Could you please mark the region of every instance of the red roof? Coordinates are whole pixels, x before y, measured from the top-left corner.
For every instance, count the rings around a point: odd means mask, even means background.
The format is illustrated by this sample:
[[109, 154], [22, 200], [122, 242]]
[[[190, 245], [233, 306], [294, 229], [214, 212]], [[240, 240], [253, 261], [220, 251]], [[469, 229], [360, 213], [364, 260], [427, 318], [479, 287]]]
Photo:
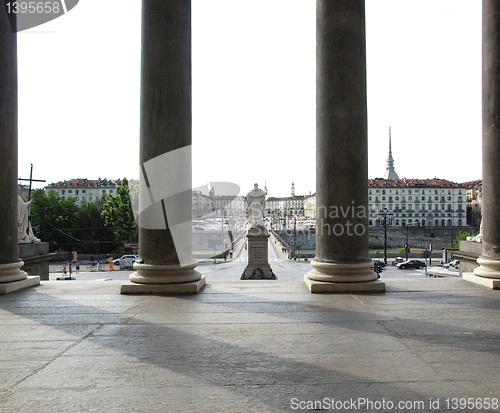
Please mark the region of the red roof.
[[70, 180], [60, 181], [56, 183], [52, 183], [46, 187], [49, 188], [64, 188], [73, 187], [77, 188], [82, 187], [80, 188], [105, 187], [116, 187], [121, 185], [121, 180], [116, 180], [100, 179], [96, 180], [82, 179], [72, 179]]
[[428, 179], [392, 179], [394, 180], [379, 178], [369, 179], [369, 188], [384, 188], [388, 187], [401, 188], [411, 188], [415, 187], [420, 188], [430, 187], [451, 188], [456, 188], [465, 187], [465, 185], [443, 179], [438, 178]]

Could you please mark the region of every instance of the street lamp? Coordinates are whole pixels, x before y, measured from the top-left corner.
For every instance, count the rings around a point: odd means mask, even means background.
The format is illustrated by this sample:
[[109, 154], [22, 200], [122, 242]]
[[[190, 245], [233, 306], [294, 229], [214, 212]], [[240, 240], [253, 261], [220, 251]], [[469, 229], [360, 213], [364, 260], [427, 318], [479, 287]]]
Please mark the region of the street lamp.
[[412, 224], [407, 224], [406, 227], [406, 243], [405, 247], [406, 255], [406, 261], [408, 261], [408, 254], [409, 248], [408, 241], [409, 243], [408, 238], [409, 228], [411, 225]]
[[383, 216], [384, 236], [384, 262], [387, 266], [387, 222], [388, 216], [391, 224], [394, 214], [386, 212], [388, 211], [385, 208], [383, 212], [378, 214], [379, 216]]

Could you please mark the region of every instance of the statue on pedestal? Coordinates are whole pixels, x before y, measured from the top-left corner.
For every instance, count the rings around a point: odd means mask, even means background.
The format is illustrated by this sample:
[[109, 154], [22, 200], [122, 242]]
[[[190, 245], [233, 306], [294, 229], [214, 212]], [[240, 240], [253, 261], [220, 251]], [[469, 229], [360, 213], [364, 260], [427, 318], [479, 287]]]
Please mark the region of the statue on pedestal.
[[41, 242], [33, 233], [32, 227], [29, 221], [30, 205], [32, 201], [26, 202], [18, 195], [18, 242], [23, 244], [28, 243], [37, 243]]
[[265, 207], [265, 202], [266, 192], [258, 187], [258, 183], [254, 183], [254, 188], [247, 194], [246, 199], [248, 204], [247, 209], [250, 225], [258, 227], [264, 227], [263, 214]]
[[268, 242], [269, 234], [264, 224], [263, 215], [265, 204], [265, 199], [267, 192], [258, 188], [257, 182], [252, 190], [246, 196], [248, 206], [247, 208], [250, 225], [250, 228], [247, 234], [248, 244], [248, 263], [240, 279], [245, 280], [268, 279], [273, 280], [277, 279], [268, 262]]
[[[483, 239], [483, 218], [481, 218], [480, 229], [479, 233], [475, 236], [467, 237], [468, 242], [469, 241], [478, 242], [482, 243]], [[482, 190], [480, 189], [479, 188], [477, 197], [478, 199], [478, 203], [481, 210], [482, 210], [482, 203], [483, 205], [482, 196]]]

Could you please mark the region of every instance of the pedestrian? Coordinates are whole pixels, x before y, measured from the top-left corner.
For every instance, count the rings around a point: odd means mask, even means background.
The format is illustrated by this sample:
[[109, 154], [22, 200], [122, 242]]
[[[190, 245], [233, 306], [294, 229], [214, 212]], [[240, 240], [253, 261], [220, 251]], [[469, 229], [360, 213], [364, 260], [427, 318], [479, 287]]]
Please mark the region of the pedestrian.
[[76, 274], [79, 274], [80, 267], [80, 263], [78, 261], [76, 264]]
[[226, 251], [228, 250], [224, 251], [224, 260], [227, 261], [227, 259], [228, 251]]
[[231, 260], [233, 257], [233, 252], [234, 252], [232, 248], [231, 249], [229, 252]]
[[64, 263], [63, 265], [62, 272], [65, 277], [67, 274], [66, 265], [68, 264]]

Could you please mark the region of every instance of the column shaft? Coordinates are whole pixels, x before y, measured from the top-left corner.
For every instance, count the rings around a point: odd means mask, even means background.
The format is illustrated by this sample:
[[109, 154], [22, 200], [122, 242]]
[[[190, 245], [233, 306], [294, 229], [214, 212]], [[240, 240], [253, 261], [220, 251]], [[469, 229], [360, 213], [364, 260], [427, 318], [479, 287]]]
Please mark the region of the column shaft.
[[482, 20], [483, 18], [482, 47], [482, 143], [483, 158], [482, 170], [483, 178], [482, 182], [483, 196], [482, 216], [483, 222], [483, 254], [478, 260], [480, 266], [473, 271], [475, 275], [490, 278], [500, 278], [500, 170], [498, 166], [500, 162], [500, 57], [499, 53], [500, 47], [500, 2], [496, 0], [483, 0]]
[[23, 264], [18, 255], [18, 192], [17, 188], [18, 166], [18, 106], [17, 83], [17, 34], [13, 33], [5, 7], [0, 6], [0, 195], [0, 283], [22, 280], [26, 278], [27, 274], [19, 269]]
[[317, 77], [317, 134], [316, 199], [317, 203], [316, 256], [312, 263], [315, 269], [306, 276], [311, 280], [348, 283], [375, 280], [378, 276], [370, 269], [372, 265], [368, 252], [368, 174], [367, 135], [365, 0], [317, 0], [317, 47], [316, 51]]
[[191, 257], [191, 205], [192, 201], [191, 178], [191, 136], [192, 132], [191, 97], [191, 0], [143, 0], [142, 13], [141, 129], [140, 136], [140, 161], [141, 173], [139, 231], [139, 258], [134, 267], [138, 271], [130, 276], [131, 282], [147, 284], [168, 284], [183, 283], [200, 280], [201, 275], [194, 270], [195, 264]]

